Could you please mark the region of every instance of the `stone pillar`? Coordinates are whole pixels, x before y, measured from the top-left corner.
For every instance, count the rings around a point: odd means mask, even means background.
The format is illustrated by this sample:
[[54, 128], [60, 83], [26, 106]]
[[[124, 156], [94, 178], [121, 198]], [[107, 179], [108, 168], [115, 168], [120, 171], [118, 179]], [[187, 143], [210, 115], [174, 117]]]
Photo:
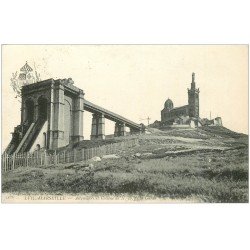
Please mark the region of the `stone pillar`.
[[105, 139], [105, 118], [103, 114], [101, 114], [98, 116], [98, 120], [97, 135], [98, 139]]
[[38, 117], [39, 113], [38, 115], [39, 111], [38, 108], [39, 110], [38, 100], [36, 100], [34, 104], [34, 118], [33, 122], [36, 122], [38, 118]]
[[91, 136], [91, 140], [96, 139], [105, 139], [105, 118], [103, 114], [93, 114], [92, 117], [92, 121]]
[[98, 134], [96, 133], [98, 133], [97, 130], [97, 124], [98, 126], [97, 121], [97, 116], [96, 114], [92, 114], [92, 123], [91, 134], [90, 138], [91, 140], [96, 139]]
[[120, 125], [120, 136], [126, 136], [126, 132], [125, 127], [126, 129], [125, 123], [124, 123]]
[[65, 146], [64, 137], [64, 86], [58, 81], [59, 82], [55, 82], [54, 97], [54, 113], [53, 136], [53, 149], [57, 149], [56, 148]]
[[79, 90], [79, 94], [76, 100], [75, 101], [75, 107], [73, 111], [73, 120], [74, 118], [73, 125], [73, 134], [71, 137], [73, 141], [74, 142], [78, 142], [82, 140], [83, 140], [83, 122], [84, 104], [84, 94], [82, 90]]
[[50, 101], [48, 109], [49, 116], [48, 121], [48, 130], [47, 141], [48, 149], [53, 149], [53, 135], [54, 119], [54, 84], [53, 82], [51, 86], [50, 97]]
[[121, 123], [123, 124], [116, 122], [115, 127], [115, 131], [114, 135], [115, 137], [120, 136], [125, 136], [126, 134], [125, 127], [125, 123]]
[[116, 122], [115, 124], [115, 128], [114, 137], [116, 137], [120, 136], [120, 127], [119, 123]]
[[26, 108], [25, 103], [23, 98], [22, 97], [21, 111], [21, 124], [23, 124], [24, 123], [27, 116], [26, 112]]

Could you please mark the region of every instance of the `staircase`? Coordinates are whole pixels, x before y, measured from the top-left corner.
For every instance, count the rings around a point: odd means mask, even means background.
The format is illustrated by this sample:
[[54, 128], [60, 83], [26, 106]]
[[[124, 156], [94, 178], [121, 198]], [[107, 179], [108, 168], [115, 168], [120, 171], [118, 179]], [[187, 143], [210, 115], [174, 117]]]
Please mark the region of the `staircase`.
[[5, 153], [9, 155], [13, 154], [15, 152], [23, 137], [24, 136], [22, 136], [25, 131], [25, 128], [28, 126], [26, 125], [18, 125], [18, 126], [14, 128], [14, 132], [12, 133], [12, 137], [11, 141], [8, 145], [4, 152], [2, 153]]
[[17, 148], [15, 152], [16, 153], [20, 153], [29, 151], [31, 148], [43, 126], [46, 120], [45, 118], [38, 118], [36, 122], [31, 124], [25, 135], [20, 143]]
[[7, 154], [9, 155], [15, 152], [16, 149], [18, 145], [18, 143], [14, 137], [12, 137], [11, 141], [8, 145], [4, 152], [3, 153], [3, 154]]

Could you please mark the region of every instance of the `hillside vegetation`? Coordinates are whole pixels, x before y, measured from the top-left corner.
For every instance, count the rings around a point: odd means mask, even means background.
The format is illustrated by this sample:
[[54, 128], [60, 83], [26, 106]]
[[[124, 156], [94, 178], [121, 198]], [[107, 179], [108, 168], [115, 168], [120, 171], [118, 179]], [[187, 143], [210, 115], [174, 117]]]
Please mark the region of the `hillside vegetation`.
[[[196, 129], [181, 129], [165, 130], [149, 129], [147, 134], [139, 135], [139, 145], [125, 151], [121, 150], [116, 157], [111, 157], [99, 159], [93, 159], [87, 162], [81, 162], [74, 164], [64, 164], [53, 166], [26, 168], [20, 168], [8, 173], [3, 173], [2, 184], [2, 192], [27, 193], [82, 194], [103, 195], [101, 194], [121, 195], [128, 199], [134, 195], [139, 196], [142, 201], [149, 197], [153, 199], [188, 199], [194, 202], [248, 202], [248, 136], [234, 132], [222, 127], [205, 127]], [[79, 143], [76, 148], [86, 147], [87, 143]]]

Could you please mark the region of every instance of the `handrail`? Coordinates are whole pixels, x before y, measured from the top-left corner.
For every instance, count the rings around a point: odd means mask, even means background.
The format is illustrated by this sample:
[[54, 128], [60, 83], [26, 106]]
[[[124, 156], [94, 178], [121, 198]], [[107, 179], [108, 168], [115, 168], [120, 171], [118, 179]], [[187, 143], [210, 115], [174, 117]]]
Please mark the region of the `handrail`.
[[33, 128], [35, 124], [34, 122], [32, 123], [31, 124], [24, 136], [18, 146], [14, 153], [18, 153], [24, 144], [27, 138], [30, 133], [30, 132]]
[[38, 118], [35, 123], [32, 123], [25, 135], [23, 139], [19, 145], [17, 151], [16, 149], [15, 153], [22, 151], [24, 152], [30, 145], [30, 143], [32, 140], [35, 141], [41, 129], [45, 122], [45, 119]]

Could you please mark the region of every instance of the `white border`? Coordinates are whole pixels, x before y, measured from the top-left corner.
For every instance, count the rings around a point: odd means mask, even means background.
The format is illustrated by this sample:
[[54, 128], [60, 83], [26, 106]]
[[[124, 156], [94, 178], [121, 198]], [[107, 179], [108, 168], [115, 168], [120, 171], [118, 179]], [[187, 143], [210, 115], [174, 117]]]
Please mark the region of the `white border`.
[[[238, 204], [218, 205], [209, 204], [183, 205], [178, 204], [172, 205], [84, 205], [6, 205], [0, 204], [1, 249], [78, 249], [82, 247], [86, 249], [207, 249], [249, 249], [249, 229], [250, 221], [249, 204], [242, 205]], [[212, 43], [231, 43], [249, 44], [249, 10], [248, 1], [186, 1], [123, 1], [72, 1], [63, 3], [58, 1], [9, 1], [1, 3], [0, 23], [1, 44], [18, 43], [87, 43], [124, 44], [131, 43], [142, 44], [159, 43], [163, 44]]]

